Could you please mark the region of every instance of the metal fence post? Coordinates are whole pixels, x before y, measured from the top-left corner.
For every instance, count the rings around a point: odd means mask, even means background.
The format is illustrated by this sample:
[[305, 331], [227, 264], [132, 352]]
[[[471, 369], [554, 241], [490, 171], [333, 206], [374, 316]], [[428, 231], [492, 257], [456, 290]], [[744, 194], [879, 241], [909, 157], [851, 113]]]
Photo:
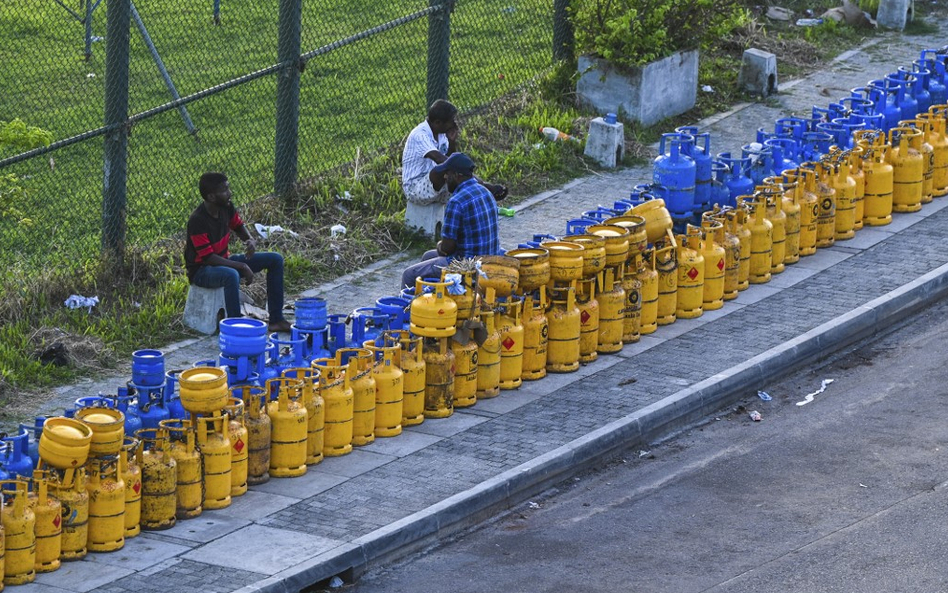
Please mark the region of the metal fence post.
[[553, 41], [553, 55], [554, 61], [568, 60], [572, 60], [574, 56], [574, 33], [568, 12], [569, 0], [554, 0]]
[[436, 99], [448, 99], [449, 87], [450, 23], [450, 14], [454, 7], [454, 0], [429, 0], [429, 7], [440, 7], [440, 10], [433, 12], [429, 15], [428, 37], [427, 74], [427, 83], [426, 110]]
[[102, 225], [101, 244], [104, 256], [108, 257], [115, 263], [121, 264], [124, 260], [126, 232], [127, 173], [128, 133], [127, 125], [129, 98], [129, 73], [131, 6], [130, 0], [113, 0], [108, 3], [107, 14], [107, 26], [105, 76], [104, 125], [111, 128], [105, 136], [104, 147], [104, 163]]
[[275, 152], [274, 169], [274, 192], [280, 196], [289, 195], [293, 190], [297, 181], [299, 120], [301, 29], [302, 0], [280, 0], [278, 55], [278, 61], [284, 66], [277, 76]]

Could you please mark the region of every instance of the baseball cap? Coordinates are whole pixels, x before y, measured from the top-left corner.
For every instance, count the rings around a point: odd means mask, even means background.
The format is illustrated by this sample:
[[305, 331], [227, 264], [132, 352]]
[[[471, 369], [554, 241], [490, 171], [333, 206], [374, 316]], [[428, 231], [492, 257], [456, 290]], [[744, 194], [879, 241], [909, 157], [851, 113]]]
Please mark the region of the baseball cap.
[[458, 152], [451, 155], [442, 163], [434, 167], [434, 171], [441, 173], [448, 171], [453, 171], [470, 176], [472, 176], [475, 168], [475, 164], [470, 157], [463, 153]]

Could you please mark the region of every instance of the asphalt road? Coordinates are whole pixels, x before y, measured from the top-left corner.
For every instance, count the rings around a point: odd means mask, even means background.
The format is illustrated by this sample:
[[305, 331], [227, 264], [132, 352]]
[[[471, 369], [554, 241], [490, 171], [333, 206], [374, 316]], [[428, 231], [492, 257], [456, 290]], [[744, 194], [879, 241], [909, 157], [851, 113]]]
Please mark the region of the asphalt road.
[[[890, 334], [825, 361], [824, 365], [760, 387], [774, 398], [769, 403], [754, 397], [646, 450], [628, 450], [608, 464], [592, 470], [449, 543], [369, 573], [343, 590], [361, 593], [567, 592], [774, 593], [927, 593], [948, 591], [948, 395], [948, 304], [940, 304], [917, 315]], [[834, 379], [811, 403], [799, 406], [807, 394], [820, 388], [822, 379]], [[761, 422], [749, 419], [750, 409], [761, 412]]]

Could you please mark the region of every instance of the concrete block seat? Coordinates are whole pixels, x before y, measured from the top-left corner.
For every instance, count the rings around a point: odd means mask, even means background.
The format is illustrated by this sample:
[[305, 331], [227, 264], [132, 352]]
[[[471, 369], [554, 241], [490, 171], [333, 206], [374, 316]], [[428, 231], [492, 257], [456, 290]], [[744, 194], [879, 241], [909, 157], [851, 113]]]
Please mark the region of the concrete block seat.
[[422, 229], [424, 233], [433, 237], [437, 240], [440, 238], [440, 231], [443, 219], [445, 207], [444, 203], [438, 202], [427, 204], [419, 204], [409, 201], [406, 203], [406, 224], [410, 227], [416, 227]]
[[190, 285], [182, 320], [186, 326], [199, 332], [209, 335], [217, 333], [219, 321], [225, 317], [225, 311], [224, 288], [206, 288]]

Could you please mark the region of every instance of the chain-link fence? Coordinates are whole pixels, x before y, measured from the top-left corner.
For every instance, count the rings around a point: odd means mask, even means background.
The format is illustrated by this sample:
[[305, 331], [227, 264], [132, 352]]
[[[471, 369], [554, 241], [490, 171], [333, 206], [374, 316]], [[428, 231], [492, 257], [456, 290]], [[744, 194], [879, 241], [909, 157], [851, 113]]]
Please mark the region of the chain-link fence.
[[554, 13], [565, 16], [565, 0], [393, 0], [358, 3], [336, 0], [281, 0], [277, 2], [233, 2], [217, 0], [34, 0], [0, 3], [0, 122], [16, 119], [53, 133], [53, 145], [28, 151], [0, 142], [0, 196], [0, 250], [15, 262], [7, 273], [22, 276], [43, 272], [55, 275], [76, 271], [105, 252], [120, 256], [127, 247], [143, 248], [179, 233], [199, 199], [196, 180], [207, 169], [227, 172], [238, 205], [354, 160], [357, 154], [395, 145], [424, 117], [428, 102], [447, 95], [464, 112], [486, 104], [547, 70], [569, 40], [560, 27], [554, 36]]

